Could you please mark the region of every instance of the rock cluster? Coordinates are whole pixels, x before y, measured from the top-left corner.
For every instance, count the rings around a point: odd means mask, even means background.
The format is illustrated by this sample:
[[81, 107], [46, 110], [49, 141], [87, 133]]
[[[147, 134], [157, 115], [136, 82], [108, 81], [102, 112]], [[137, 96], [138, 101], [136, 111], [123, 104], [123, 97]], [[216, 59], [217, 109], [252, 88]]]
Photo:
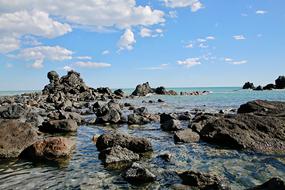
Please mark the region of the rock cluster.
[[268, 84], [263, 87], [260, 85], [256, 87], [255, 87], [253, 83], [249, 82], [246, 82], [243, 86], [242, 88], [244, 89], [261, 90], [266, 90], [281, 89], [285, 89], [285, 76], [280, 76], [275, 80], [275, 84], [269, 83], [271, 84]]

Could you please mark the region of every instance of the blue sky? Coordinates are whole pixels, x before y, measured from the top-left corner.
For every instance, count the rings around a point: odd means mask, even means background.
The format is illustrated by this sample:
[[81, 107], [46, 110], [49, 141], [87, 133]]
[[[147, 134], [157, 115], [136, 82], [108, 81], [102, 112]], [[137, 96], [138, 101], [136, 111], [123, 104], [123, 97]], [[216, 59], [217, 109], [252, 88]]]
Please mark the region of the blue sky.
[[280, 75], [285, 75], [285, 0], [239, 0], [235, 1], [223, 0], [156, 0], [152, 1], [134, 0], [71, 0], [67, 2], [60, 1], [12, 0], [14, 1], [0, 0], [0, 90], [41, 89], [47, 82], [46, 73], [51, 70], [55, 70], [63, 76], [69, 68], [80, 72], [87, 84], [94, 87], [107, 86], [114, 88], [121, 88], [134, 87], [139, 83], [149, 81], [152, 86], [183, 87], [212, 86], [241, 86], [244, 82], [249, 81], [264, 85], [273, 81]]

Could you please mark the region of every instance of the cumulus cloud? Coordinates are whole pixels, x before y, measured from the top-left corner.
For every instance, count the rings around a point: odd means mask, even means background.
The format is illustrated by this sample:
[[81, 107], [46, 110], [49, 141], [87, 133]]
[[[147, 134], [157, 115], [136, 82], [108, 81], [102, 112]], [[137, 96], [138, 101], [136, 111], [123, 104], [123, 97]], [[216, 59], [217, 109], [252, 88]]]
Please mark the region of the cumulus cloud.
[[63, 18], [69, 22], [78, 25], [90, 27], [97, 29], [108, 27], [128, 28], [132, 26], [143, 25], [151, 25], [160, 23], [165, 21], [163, 12], [159, 10], [154, 10], [149, 6], [137, 6], [135, 0], [106, 0], [102, 1], [86, 0], [55, 1], [45, 0], [37, 1], [39, 0], [14, 0], [12, 1], [0, 0], [0, 11], [13, 12], [21, 10], [28, 10], [30, 11], [34, 9], [46, 12], [59, 17]]
[[165, 4], [165, 6], [173, 8], [177, 8], [190, 7], [192, 12], [195, 12], [202, 8], [203, 8], [203, 4], [198, 0], [163, 0]]
[[263, 10], [258, 10], [257, 9], [256, 14], [261, 15], [263, 15], [267, 13], [267, 11]]
[[[20, 38], [25, 35], [31, 35], [49, 38], [52, 38], [63, 35], [68, 32], [72, 30], [68, 24], [63, 24], [50, 18], [49, 14], [41, 11], [34, 10], [30, 12], [26, 11], [22, 11], [7, 13], [0, 14], [0, 36], [1, 34], [0, 43], [0, 53], [7, 53], [15, 50], [20, 47]], [[2, 46], [8, 46], [5, 48]]]
[[177, 64], [180, 65], [187, 66], [185, 67], [190, 68], [196, 65], [200, 65], [201, 64], [200, 59], [201, 58], [189, 58], [185, 60], [181, 60], [177, 61]]
[[111, 67], [111, 64], [102, 62], [76, 62], [75, 65], [79, 67], [88, 68], [102, 68]]
[[123, 35], [121, 36], [119, 42], [118, 40], [118, 44], [119, 50], [124, 50], [124, 49], [128, 50], [132, 50], [133, 48], [133, 46], [136, 42], [134, 34], [131, 29], [126, 29]]
[[244, 35], [236, 35], [232, 37], [236, 40], [245, 40], [246, 39]]
[[18, 55], [17, 54], [17, 58], [26, 60], [27, 61], [34, 61], [34, 62], [31, 66], [34, 68], [38, 69], [43, 68], [44, 64], [43, 64], [45, 60], [54, 61], [62, 61], [72, 59], [72, 56], [73, 52], [69, 50], [59, 46], [37, 46], [37, 47], [22, 49]]

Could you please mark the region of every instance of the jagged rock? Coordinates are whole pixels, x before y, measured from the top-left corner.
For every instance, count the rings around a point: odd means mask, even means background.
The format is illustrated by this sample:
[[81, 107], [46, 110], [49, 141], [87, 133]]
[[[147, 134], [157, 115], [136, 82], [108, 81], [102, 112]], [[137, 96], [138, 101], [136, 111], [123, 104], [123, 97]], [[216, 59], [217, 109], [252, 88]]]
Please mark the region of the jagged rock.
[[156, 176], [147, 169], [142, 166], [141, 165], [137, 163], [133, 163], [131, 167], [123, 174], [124, 179], [130, 183], [136, 185], [140, 185], [140, 184], [152, 182], [156, 180]]
[[262, 90], [272, 90], [276, 88], [277, 87], [273, 84], [268, 84], [262, 88], [264, 89]]
[[202, 189], [220, 190], [226, 190], [231, 189], [225, 185], [223, 181], [216, 176], [208, 174], [195, 172], [193, 171], [185, 171], [185, 172], [178, 174], [181, 179], [183, 184], [188, 185], [194, 188]]
[[285, 190], [285, 182], [278, 178], [273, 178], [263, 184], [252, 188], [247, 189], [249, 190]]
[[53, 160], [66, 159], [71, 155], [72, 151], [75, 147], [75, 142], [66, 138], [62, 137], [48, 137], [48, 138], [36, 142], [32, 145], [27, 148], [22, 152], [21, 157], [26, 159], [35, 161], [38, 160]]
[[141, 108], [134, 109], [133, 113], [134, 112], [136, 114], [142, 115], [143, 114], [148, 112], [147, 108], [145, 107], [139, 107]]
[[258, 100], [254, 100], [241, 105], [238, 110], [237, 112], [240, 113], [263, 113], [264, 115], [269, 114], [278, 114], [285, 113], [285, 102], [275, 101]]
[[110, 164], [127, 163], [139, 160], [139, 154], [137, 154], [126, 148], [121, 148], [123, 147], [117, 145], [112, 147], [101, 151], [99, 155], [99, 158], [105, 162], [103, 163], [108, 165]]
[[276, 89], [284, 89], [285, 87], [285, 76], [279, 76], [275, 81]]
[[67, 119], [63, 120], [52, 120], [41, 123], [43, 124], [38, 128], [43, 132], [54, 133], [69, 132], [73, 132], [77, 131], [78, 127], [77, 123], [74, 120], [70, 119]]
[[23, 105], [17, 104], [12, 104], [14, 105], [9, 105], [0, 107], [0, 118], [7, 119], [19, 119], [20, 117], [24, 117], [27, 112], [27, 110]]
[[118, 145], [124, 148], [126, 148], [136, 153], [140, 153], [145, 152], [152, 151], [152, 147], [151, 143], [147, 139], [130, 136], [126, 134], [118, 133], [114, 133], [112, 134], [104, 134], [98, 137], [96, 144], [97, 147], [99, 151]]
[[182, 128], [180, 126], [180, 122], [181, 121], [177, 120], [177, 115], [175, 114], [166, 114], [164, 113], [160, 115], [160, 119], [161, 129], [165, 131], [176, 131]]
[[198, 142], [200, 139], [200, 137], [198, 133], [192, 131], [192, 129], [183, 129], [185, 130], [180, 130], [174, 133], [174, 141], [177, 142], [187, 143]]
[[243, 89], [254, 89], [255, 87], [253, 83], [247, 82], [243, 85]]
[[124, 93], [122, 89], [118, 89], [114, 91], [114, 94], [120, 97], [124, 97]]
[[38, 135], [37, 132], [30, 124], [21, 122], [18, 120], [3, 120], [1, 121], [0, 122], [0, 158], [13, 158], [18, 157], [23, 150], [32, 144], [38, 139]]
[[154, 90], [150, 87], [148, 82], [142, 84], [140, 84], [136, 86], [136, 88], [132, 94], [134, 96], [146, 96], [147, 94], [154, 93]]
[[110, 95], [112, 94], [112, 90], [110, 88], [106, 87], [100, 87], [102, 88], [98, 88], [96, 89], [98, 93]]
[[263, 90], [263, 87], [259, 85], [260, 86], [258, 86], [252, 90], [261, 91]]
[[97, 114], [97, 118], [96, 123], [100, 124], [107, 123], [119, 123], [124, 121], [124, 119], [123, 119], [120, 105], [114, 102], [111, 101], [107, 104], [103, 104], [105, 105], [98, 103], [98, 102], [94, 104], [93, 108], [95, 111], [96, 116]]
[[135, 114], [131, 114], [129, 115], [128, 116], [128, 124], [132, 125], [136, 124], [134, 125], [142, 125], [146, 124], [150, 122], [150, 120], [145, 117], [141, 115]]

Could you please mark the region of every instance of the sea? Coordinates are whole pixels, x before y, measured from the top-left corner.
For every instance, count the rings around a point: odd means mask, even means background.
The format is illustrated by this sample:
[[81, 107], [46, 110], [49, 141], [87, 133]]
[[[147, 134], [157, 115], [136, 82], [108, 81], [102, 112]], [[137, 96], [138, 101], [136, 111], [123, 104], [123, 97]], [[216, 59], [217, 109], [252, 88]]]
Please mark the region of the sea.
[[[188, 170], [210, 173], [224, 178], [232, 189], [237, 190], [249, 188], [262, 183], [273, 177], [278, 177], [285, 180], [285, 155], [271, 155], [242, 151], [223, 149], [203, 142], [184, 144], [175, 144], [173, 140], [173, 134], [168, 132], [161, 132], [159, 122], [140, 126], [116, 125], [105, 126], [89, 125], [81, 125], [76, 133], [67, 135], [67, 137], [76, 141], [76, 147], [71, 158], [65, 162], [59, 163], [34, 163], [20, 159], [0, 160], [0, 189], [117, 189], [177, 189], [182, 188], [180, 179], [174, 173]], [[137, 106], [143, 106], [147, 107], [148, 111], [153, 113], [172, 112], [181, 112], [197, 109], [209, 112], [217, 112], [221, 110], [229, 110], [236, 109], [242, 104], [252, 100], [260, 99], [264, 100], [285, 101], [285, 90], [259, 91], [243, 90], [239, 87], [202, 87], [200, 88], [168, 88], [178, 92], [201, 91], [209, 91], [209, 95], [193, 96], [162, 96], [152, 95], [145, 97], [120, 100], [121, 103], [127, 102]], [[93, 136], [115, 131], [123, 132], [135, 136], [147, 138], [151, 141], [154, 151], [145, 158], [141, 159], [139, 162], [148, 168], [158, 177], [154, 183], [146, 184], [139, 186], [135, 186], [128, 183], [123, 179], [121, 170], [117, 170], [106, 168], [98, 158], [98, 152], [96, 146], [91, 140]], [[0, 96], [15, 95], [30, 92], [32, 91], [0, 91]], [[172, 154], [170, 162], [166, 162], [158, 157], [159, 155], [167, 153]], [[128, 94], [132, 93], [133, 89], [123, 89]], [[188, 123], [182, 123], [182, 127], [187, 129]], [[157, 99], [162, 99], [165, 103], [158, 103]], [[148, 103], [151, 99], [154, 103]]]

